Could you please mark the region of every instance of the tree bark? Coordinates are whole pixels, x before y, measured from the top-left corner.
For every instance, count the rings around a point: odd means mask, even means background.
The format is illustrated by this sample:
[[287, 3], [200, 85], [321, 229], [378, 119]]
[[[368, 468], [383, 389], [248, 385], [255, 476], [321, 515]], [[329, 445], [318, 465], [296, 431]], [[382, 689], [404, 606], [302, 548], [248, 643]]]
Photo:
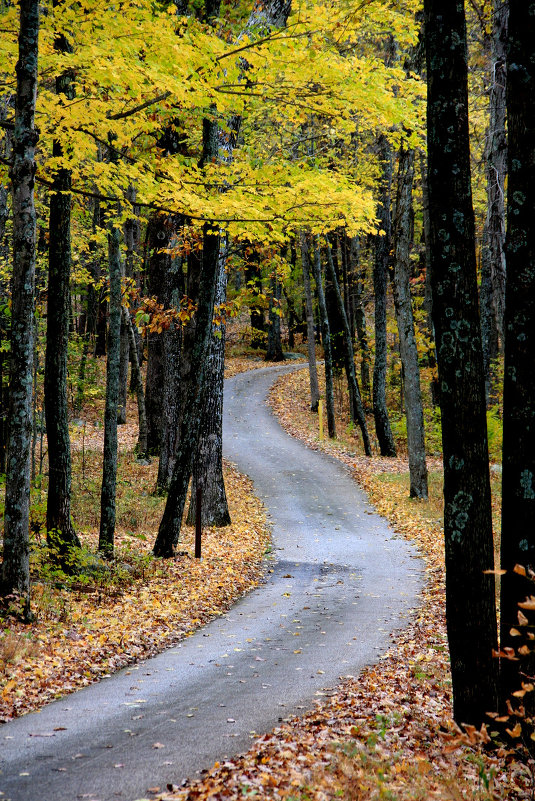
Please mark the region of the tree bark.
[[487, 213], [483, 233], [481, 260], [481, 311], [486, 387], [488, 396], [490, 388], [490, 362], [498, 356], [499, 344], [503, 347], [506, 263], [505, 254], [505, 185], [507, 154], [506, 115], [506, 52], [507, 40], [508, 0], [494, 0], [493, 5], [491, 47], [491, 83], [485, 160], [487, 187]]
[[145, 399], [142, 376], [138, 358], [137, 346], [134, 328], [128, 307], [122, 306], [122, 315], [124, 316], [130, 340], [130, 349], [132, 368], [132, 378], [133, 388], [137, 396], [139, 428], [138, 435], [138, 441], [135, 448], [136, 455], [139, 460], [146, 459], [148, 454], [147, 441], [147, 420]]
[[317, 371], [315, 343], [315, 332], [313, 308], [309, 269], [310, 257], [309, 246], [305, 232], [301, 232], [301, 254], [303, 278], [305, 294], [307, 331], [307, 345], [309, 369], [310, 391], [310, 410], [317, 413], [320, 395]]
[[[221, 527], [231, 524], [223, 475], [222, 448], [223, 398], [225, 345], [225, 324], [214, 322], [206, 371], [205, 386], [198, 448], [194, 457], [191, 499], [187, 521], [191, 525], [195, 523], [196, 507], [196, 488], [202, 487], [201, 525]], [[226, 247], [220, 255], [214, 305], [219, 306], [225, 302], [227, 279], [225, 268], [226, 256]]]
[[103, 472], [101, 492], [101, 512], [99, 542], [99, 550], [109, 557], [113, 557], [116, 513], [117, 453], [118, 446], [117, 433], [117, 412], [119, 388], [120, 341], [121, 319], [121, 270], [120, 231], [111, 220], [109, 224], [108, 244], [109, 252], [109, 318], [107, 352], [106, 393], [104, 427], [104, 443]]
[[8, 445], [4, 526], [4, 544], [2, 570], [2, 590], [4, 594], [18, 593], [23, 601], [25, 616], [30, 617], [29, 598], [29, 519], [33, 345], [33, 322], [36, 243], [36, 217], [34, 200], [35, 150], [38, 135], [34, 127], [37, 78], [39, 19], [39, 3], [35, 0], [21, 0], [16, 77], [15, 124], [13, 140], [13, 163], [11, 174], [13, 197], [13, 262], [10, 397], [8, 421]]
[[[215, 224], [205, 223], [203, 230], [202, 268], [195, 321], [195, 331], [191, 353], [191, 369], [183, 378], [183, 391], [187, 393], [187, 402], [182, 405], [179, 437], [174, 469], [163, 515], [154, 547], [154, 555], [168, 559], [173, 556], [180, 534], [182, 519], [192, 468], [193, 457], [198, 447], [207, 362], [211, 338], [214, 303], [220, 252], [220, 236], [212, 231]], [[218, 158], [218, 122], [205, 119], [203, 123], [203, 162]]]
[[321, 253], [320, 244], [317, 238], [315, 240], [313, 266], [322, 330], [322, 341], [324, 352], [324, 360], [326, 395], [326, 405], [328, 429], [329, 438], [336, 438], [336, 433], [334, 403], [333, 372], [330, 338], [330, 330], [329, 321], [323, 288], [321, 261]]
[[332, 256], [330, 241], [326, 240], [327, 263], [334, 293], [337, 302], [338, 310], [343, 325], [344, 341], [344, 351], [345, 367], [350, 399], [350, 415], [352, 422], [357, 423], [361, 430], [365, 455], [372, 456], [371, 448], [364, 411], [355, 372], [353, 345], [345, 308]]
[[281, 285], [276, 275], [271, 278], [271, 294], [269, 302], [269, 320], [267, 344], [267, 349], [265, 359], [267, 361], [279, 362], [285, 359], [282, 348], [281, 337], [281, 322], [279, 314], [281, 295]]
[[398, 182], [396, 204], [396, 219], [394, 236], [395, 254], [393, 269], [393, 291], [402, 365], [409, 462], [410, 484], [410, 497], [427, 499], [428, 491], [423, 409], [420, 382], [420, 373], [410, 289], [411, 206], [414, 171], [414, 151], [408, 150], [402, 144], [399, 155]]
[[392, 168], [390, 148], [385, 138], [381, 137], [380, 148], [383, 165], [378, 213], [380, 227], [384, 234], [376, 237], [376, 248], [373, 272], [373, 280], [375, 300], [375, 357], [373, 375], [373, 406], [375, 426], [381, 456], [392, 457], [396, 455], [396, 450], [389, 419], [386, 401], [387, 343], [386, 329], [387, 281], [391, 244], [391, 192]]
[[436, 335], [440, 390], [444, 471], [444, 520], [446, 567], [446, 612], [452, 676], [454, 717], [457, 721], [479, 725], [496, 705], [497, 665], [491, 654], [497, 643], [494, 575], [484, 575], [484, 570], [493, 570], [494, 564], [481, 333], [478, 309], [474, 219], [472, 204], [468, 124], [466, 27], [463, 0], [424, 0], [425, 12], [428, 89], [428, 164], [433, 294], [433, 316]]
[[[507, 242], [507, 272], [505, 318], [505, 363], [504, 384], [501, 567], [508, 572], [501, 579], [501, 646], [516, 646], [515, 640], [510, 636], [510, 627], [518, 625], [518, 602], [533, 594], [533, 582], [513, 572], [515, 564], [535, 570], [535, 372], [533, 368], [533, 355], [535, 351], [535, 231], [533, 223], [533, 212], [535, 196], [535, 143], [533, 137], [535, 118], [533, 95], [535, 88], [535, 67], [533, 59], [533, 43], [535, 35], [535, 19], [532, 6], [517, 0], [511, 0], [510, 5], [507, 86], [508, 143]], [[501, 699], [504, 704], [510, 693], [519, 689], [518, 663], [502, 660], [501, 681]], [[532, 653], [520, 666], [522, 671], [532, 675], [535, 666]], [[525, 699], [531, 714], [534, 702], [527, 695]]]
[[[70, 318], [71, 228], [71, 171], [62, 167], [55, 176], [53, 190], [50, 197], [49, 238], [49, 261], [47, 307], [47, 329], [45, 363], [44, 396], [49, 466], [49, 477], [47, 503], [47, 543], [57, 551], [60, 560], [64, 563], [72, 547], [79, 547], [80, 543], [71, 520], [71, 451], [68, 421], [67, 372], [68, 341]], [[68, 72], [56, 78], [56, 93], [72, 100], [74, 96], [72, 85], [72, 77]], [[70, 46], [61, 33], [55, 39], [55, 49], [61, 52], [70, 52]], [[56, 139], [53, 144], [53, 155], [60, 158], [63, 154], [63, 148]]]

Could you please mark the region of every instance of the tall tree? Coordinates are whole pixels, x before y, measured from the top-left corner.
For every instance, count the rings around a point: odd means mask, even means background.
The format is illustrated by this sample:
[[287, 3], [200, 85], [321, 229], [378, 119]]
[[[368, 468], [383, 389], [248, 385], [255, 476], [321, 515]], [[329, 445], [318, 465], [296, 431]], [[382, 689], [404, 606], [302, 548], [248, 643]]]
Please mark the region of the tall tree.
[[507, 155], [506, 116], [506, 53], [509, 0], [493, 0], [492, 28], [490, 47], [490, 82], [489, 119], [486, 138], [485, 167], [487, 186], [487, 211], [483, 233], [481, 257], [481, 313], [487, 396], [490, 388], [490, 361], [498, 355], [498, 348], [504, 344], [504, 319], [506, 260], [505, 255], [505, 186]]
[[383, 162], [379, 201], [378, 216], [382, 233], [376, 237], [376, 245], [373, 269], [373, 281], [375, 301], [375, 357], [373, 375], [373, 407], [375, 426], [381, 456], [396, 456], [396, 449], [390, 423], [386, 401], [387, 343], [386, 318], [387, 298], [387, 283], [391, 244], [391, 206], [392, 160], [390, 147], [385, 137], [380, 137], [380, 156]]
[[[45, 363], [44, 396], [48, 447], [49, 475], [47, 503], [47, 541], [57, 552], [63, 561], [73, 546], [81, 546], [71, 521], [71, 455], [68, 419], [67, 380], [67, 363], [70, 314], [71, 234], [71, 171], [62, 166], [56, 173], [50, 198], [49, 235], [49, 260], [47, 306], [47, 330]], [[73, 75], [68, 70], [56, 77], [56, 93], [67, 100], [74, 99]], [[65, 53], [73, 51], [64, 34], [58, 32], [53, 45], [58, 52]], [[56, 139], [53, 144], [53, 156], [61, 158], [64, 154], [60, 141]]]
[[410, 480], [410, 497], [428, 498], [427, 468], [426, 461], [423, 408], [420, 381], [420, 372], [410, 289], [410, 260], [412, 189], [414, 173], [414, 152], [402, 144], [399, 152], [395, 223], [394, 228], [394, 254], [392, 279], [395, 309], [400, 346], [407, 432]]
[[364, 451], [367, 456], [372, 456], [370, 442], [365, 415], [355, 371], [353, 344], [346, 312], [332, 255], [332, 249], [328, 238], [326, 242], [327, 265], [338, 308], [338, 312], [342, 321], [344, 338], [344, 360], [350, 400], [350, 415], [351, 421], [360, 427], [363, 440]]
[[314, 257], [312, 262], [318, 302], [318, 307], [320, 316], [322, 331], [322, 341], [324, 352], [325, 385], [328, 432], [330, 438], [336, 438], [336, 432], [334, 404], [333, 371], [330, 330], [329, 321], [323, 285], [320, 244], [317, 237], [314, 243]]
[[310, 408], [312, 412], [317, 412], [320, 396], [317, 371], [316, 357], [314, 317], [311, 288], [309, 267], [310, 261], [310, 254], [308, 240], [305, 232], [302, 232], [300, 241], [301, 247], [301, 256], [306, 308], [307, 336], [307, 345], [309, 369], [310, 391]]
[[[535, 230], [533, 216], [535, 197], [535, 108], [532, 101], [535, 88], [535, 65], [533, 57], [533, 43], [535, 39], [535, 12], [533, 5], [519, 0], [510, 0], [510, 7], [507, 82], [508, 146], [507, 239], [507, 271], [505, 317], [505, 351], [501, 567], [507, 571], [501, 581], [501, 646], [514, 646], [509, 629], [517, 623], [517, 603], [533, 593], [532, 583], [512, 571], [516, 564], [535, 570], [535, 372], [532, 367], [535, 344]], [[515, 663], [507, 662], [502, 665], [501, 692], [503, 702], [511, 691], [518, 689]], [[533, 656], [528, 671], [533, 672]]]
[[[172, 557], [179, 538], [187, 492], [192, 470], [193, 456], [197, 449], [199, 439], [208, 355], [212, 330], [212, 323], [219, 262], [220, 234], [214, 230], [214, 224], [204, 223], [203, 234], [202, 269], [200, 279], [193, 341], [190, 353], [190, 368], [187, 375], [183, 375], [181, 391], [186, 400], [181, 406], [181, 415], [177, 450], [165, 508], [154, 547], [154, 555], [166, 558]], [[204, 119], [203, 124], [203, 160], [210, 161], [217, 158], [218, 148], [218, 126], [215, 120]]]
[[2, 590], [3, 594], [18, 593], [23, 600], [26, 616], [30, 616], [29, 599], [29, 523], [33, 341], [33, 327], [36, 239], [36, 217], [34, 200], [35, 151], [38, 135], [34, 124], [37, 86], [39, 7], [37, 0], [21, 0], [16, 76], [15, 123], [13, 138], [13, 163], [11, 174], [13, 197], [13, 268], [12, 301], [10, 400], [8, 418], [8, 444], [4, 528], [4, 545], [2, 569]]
[[[113, 556], [115, 536], [118, 443], [117, 432], [117, 411], [119, 392], [120, 342], [122, 308], [121, 289], [121, 230], [112, 216], [108, 223], [109, 285], [109, 319], [107, 349], [106, 392], [104, 426], [104, 443], [103, 470], [101, 490], [101, 511], [99, 541], [99, 550], [108, 557]], [[116, 158], [114, 151], [110, 149], [112, 159]]]
[[433, 295], [433, 316], [436, 336], [440, 387], [444, 473], [444, 520], [446, 567], [446, 614], [452, 673], [454, 716], [457, 721], [479, 724], [496, 705], [497, 665], [491, 654], [497, 638], [493, 575], [484, 574], [494, 566], [482, 348], [478, 307], [474, 220], [471, 189], [468, 123], [466, 26], [463, 0], [424, 0], [428, 91], [428, 169]]

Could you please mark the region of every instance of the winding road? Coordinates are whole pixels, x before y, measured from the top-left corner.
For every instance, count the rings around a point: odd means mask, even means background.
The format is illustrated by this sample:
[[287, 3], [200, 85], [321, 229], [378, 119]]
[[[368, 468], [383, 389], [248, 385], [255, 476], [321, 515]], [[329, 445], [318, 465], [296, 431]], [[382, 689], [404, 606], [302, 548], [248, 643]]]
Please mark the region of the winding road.
[[247, 749], [256, 733], [268, 731], [282, 719], [312, 706], [314, 701], [346, 675], [354, 675], [389, 646], [389, 633], [403, 624], [409, 610], [417, 603], [422, 567], [414, 549], [392, 531], [374, 511], [343, 465], [289, 437], [280, 427], [264, 402], [273, 380], [296, 365], [282, 365], [241, 374], [225, 382], [224, 450], [227, 457], [252, 478], [257, 493], [265, 501], [273, 531], [273, 558], [266, 583], [233, 606], [232, 610], [171, 650], [0, 727], [0, 799], [15, 801], [131, 800], [147, 796], [147, 788], [180, 782], [211, 766], [215, 760]]

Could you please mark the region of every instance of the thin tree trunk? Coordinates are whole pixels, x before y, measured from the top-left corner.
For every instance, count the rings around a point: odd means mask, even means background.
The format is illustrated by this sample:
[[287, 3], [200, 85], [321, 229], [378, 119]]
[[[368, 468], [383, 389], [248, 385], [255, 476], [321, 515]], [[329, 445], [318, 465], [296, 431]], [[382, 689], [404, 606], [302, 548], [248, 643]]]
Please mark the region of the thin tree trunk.
[[142, 376], [138, 358], [134, 326], [128, 308], [124, 306], [122, 308], [122, 315], [124, 316], [130, 340], [130, 350], [132, 369], [132, 377], [133, 387], [137, 397], [139, 427], [138, 440], [135, 450], [138, 459], [143, 460], [147, 459], [148, 450], [147, 445], [147, 420], [145, 399]]
[[362, 435], [365, 454], [371, 456], [371, 448], [364, 411], [355, 372], [353, 345], [345, 308], [332, 256], [331, 246], [327, 238], [326, 240], [327, 262], [331, 280], [338, 307], [338, 312], [342, 320], [344, 335], [344, 345], [345, 367], [350, 399], [350, 412], [351, 420], [359, 425]]
[[360, 243], [358, 237], [354, 237], [351, 241], [350, 252], [350, 257], [352, 268], [355, 274], [354, 279], [354, 310], [357, 339], [361, 353], [361, 382], [363, 403], [367, 409], [370, 405], [371, 397], [370, 366], [370, 351], [368, 341], [365, 310], [363, 300], [363, 270], [358, 269], [360, 258]]
[[483, 571], [493, 570], [494, 562], [481, 333], [478, 309], [474, 220], [471, 189], [468, 123], [466, 28], [463, 1], [425, 0], [427, 72], [428, 80], [428, 172], [433, 273], [433, 316], [436, 335], [440, 388], [444, 474], [444, 520], [446, 571], [446, 614], [451, 663], [454, 717], [458, 721], [478, 726], [497, 705], [497, 661], [491, 655], [497, 641], [494, 576]]
[[421, 392], [419, 363], [410, 290], [410, 265], [411, 227], [410, 223], [414, 172], [414, 150], [407, 150], [402, 144], [399, 154], [398, 183], [396, 203], [396, 219], [394, 239], [395, 245], [395, 255], [393, 269], [393, 291], [402, 365], [409, 462], [410, 484], [410, 497], [427, 499], [428, 491], [423, 409]]
[[306, 306], [307, 338], [307, 345], [309, 369], [310, 391], [310, 410], [317, 413], [320, 396], [316, 359], [314, 321], [312, 297], [309, 269], [310, 257], [308, 242], [305, 232], [301, 232], [301, 257]]
[[101, 512], [99, 542], [99, 550], [109, 557], [113, 556], [114, 550], [116, 506], [117, 459], [118, 455], [117, 424], [117, 410], [119, 390], [120, 340], [121, 318], [121, 269], [120, 230], [110, 222], [108, 240], [109, 256], [109, 318], [107, 352], [106, 393], [104, 428], [104, 443], [103, 472], [101, 494]]
[[485, 161], [487, 186], [487, 213], [483, 233], [481, 261], [481, 308], [484, 358], [487, 396], [490, 388], [490, 361], [498, 356], [499, 345], [503, 346], [506, 266], [505, 261], [505, 185], [507, 154], [506, 119], [506, 55], [509, 0], [494, 0], [493, 5], [491, 45], [491, 84]]
[[336, 438], [333, 378], [333, 371], [330, 338], [330, 330], [329, 321], [323, 288], [321, 261], [321, 253], [320, 244], [317, 237], [314, 244], [314, 252], [313, 267], [318, 299], [318, 305], [322, 329], [322, 341], [324, 352], [324, 360], [326, 395], [326, 405], [328, 428], [328, 433], [330, 438]]
[[[196, 488], [202, 487], [201, 525], [221, 527], [231, 524], [223, 475], [222, 450], [222, 432], [225, 336], [225, 323], [214, 323], [207, 364], [201, 424], [198, 447], [194, 457], [191, 499], [187, 520], [188, 524], [194, 524], [196, 512]], [[226, 299], [227, 278], [225, 269], [226, 246], [219, 257], [219, 265], [215, 297], [215, 306], [223, 304]]]
[[15, 111], [15, 126], [13, 140], [13, 164], [11, 173], [13, 193], [13, 260], [10, 399], [8, 422], [8, 447], [4, 526], [4, 544], [2, 570], [2, 592], [6, 594], [18, 593], [23, 601], [25, 616], [30, 617], [29, 531], [30, 468], [34, 294], [36, 243], [36, 217], [34, 200], [35, 148], [38, 137], [34, 124], [37, 83], [39, 4], [36, 0], [21, 0], [20, 13]]
[[392, 169], [390, 148], [385, 138], [381, 137], [380, 149], [383, 162], [383, 173], [378, 213], [380, 227], [384, 234], [376, 237], [376, 250], [374, 262], [373, 277], [375, 300], [375, 356], [373, 376], [373, 406], [375, 425], [381, 456], [393, 457], [397, 454], [389, 420], [386, 398], [387, 349], [386, 320], [387, 280], [391, 243], [391, 214], [390, 210]]
[[[501, 579], [501, 646], [515, 647], [519, 641], [510, 634], [511, 627], [518, 626], [518, 602], [534, 594], [533, 581], [513, 571], [516, 563], [530, 571], [535, 570], [535, 373], [533, 362], [535, 350], [535, 232], [533, 214], [535, 198], [535, 142], [533, 136], [535, 117], [533, 98], [535, 90], [535, 67], [533, 59], [533, 43], [535, 39], [535, 18], [532, 5], [518, 0], [510, 0], [509, 53], [507, 81], [508, 146], [507, 271], [505, 317], [505, 360], [504, 381], [501, 567], [508, 572]], [[529, 643], [531, 654], [518, 663], [501, 660], [501, 701], [504, 705], [510, 693], [520, 688], [520, 678], [533, 675], [534, 667], [533, 643]], [[529, 692], [522, 701], [532, 717], [534, 702]]]

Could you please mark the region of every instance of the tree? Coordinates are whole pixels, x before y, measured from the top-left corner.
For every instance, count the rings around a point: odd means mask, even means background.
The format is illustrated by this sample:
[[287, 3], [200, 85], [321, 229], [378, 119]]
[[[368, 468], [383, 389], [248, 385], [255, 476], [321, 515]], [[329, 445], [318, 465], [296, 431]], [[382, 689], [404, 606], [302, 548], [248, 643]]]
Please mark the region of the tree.
[[111, 216], [108, 222], [109, 272], [109, 315], [106, 375], [106, 394], [104, 424], [104, 448], [101, 493], [101, 511], [99, 541], [99, 550], [108, 557], [113, 556], [114, 548], [116, 512], [117, 453], [118, 444], [117, 435], [117, 412], [119, 393], [120, 343], [122, 309], [121, 288], [121, 232], [115, 219]]
[[320, 396], [317, 372], [315, 341], [315, 333], [312, 298], [309, 267], [310, 257], [308, 242], [307, 237], [305, 232], [301, 232], [300, 242], [301, 248], [301, 256], [303, 279], [305, 295], [307, 331], [307, 345], [309, 369], [310, 391], [310, 410], [317, 413]]
[[420, 382], [420, 373], [410, 289], [410, 257], [412, 190], [414, 171], [414, 151], [401, 144], [399, 157], [394, 234], [394, 253], [392, 277], [395, 310], [399, 337], [406, 419], [410, 480], [410, 497], [427, 499], [428, 491], [423, 409]]
[[4, 594], [18, 593], [23, 601], [25, 616], [30, 615], [29, 598], [29, 524], [30, 468], [34, 295], [36, 243], [36, 217], [34, 201], [35, 147], [39, 136], [34, 125], [37, 82], [39, 19], [39, 3], [35, 0], [21, 0], [20, 11], [14, 133], [13, 138], [13, 163], [11, 174], [13, 197], [13, 263], [10, 396], [8, 419], [8, 446], [4, 530], [4, 548], [2, 568], [2, 590]]
[[446, 613], [451, 662], [454, 714], [456, 721], [479, 724], [496, 705], [497, 665], [491, 654], [497, 639], [493, 576], [483, 573], [494, 565], [481, 333], [478, 309], [474, 221], [471, 190], [468, 121], [466, 28], [463, 0], [424, 0], [428, 95], [428, 170], [433, 296], [433, 317], [436, 336], [440, 390], [444, 471], [444, 522], [446, 569]]
[[[67, 380], [67, 363], [70, 316], [71, 236], [71, 171], [63, 167], [57, 170], [50, 196], [49, 239], [49, 263], [47, 305], [47, 330], [45, 364], [44, 394], [49, 466], [49, 475], [47, 505], [47, 541], [56, 551], [63, 562], [72, 546], [81, 546], [71, 521], [71, 458], [68, 419]], [[73, 75], [67, 70], [56, 78], [56, 92], [67, 100], [74, 99]], [[54, 46], [58, 52], [66, 53], [72, 50], [64, 34], [60, 33], [55, 36]], [[63, 156], [64, 152], [61, 142], [55, 138], [53, 145], [53, 155], [59, 159]]]
[[312, 261], [314, 277], [316, 284], [316, 288], [322, 331], [322, 341], [324, 352], [325, 385], [328, 432], [330, 438], [336, 438], [336, 432], [334, 406], [333, 370], [330, 329], [329, 321], [323, 285], [320, 244], [316, 237], [314, 244], [314, 256]]
[[[504, 387], [501, 567], [507, 571], [501, 582], [501, 646], [514, 646], [509, 629], [517, 624], [518, 602], [533, 593], [532, 583], [513, 571], [516, 563], [532, 571], [535, 567], [535, 375], [533, 368], [533, 356], [535, 345], [535, 231], [533, 217], [533, 207], [535, 195], [535, 144], [533, 137], [535, 110], [532, 101], [535, 84], [535, 65], [533, 59], [533, 45], [535, 33], [535, 14], [532, 5], [518, 0], [510, 0], [507, 82], [508, 150], [507, 239], [507, 269], [505, 319], [505, 358]], [[501, 694], [503, 703], [511, 692], [518, 689], [518, 672], [516, 663], [502, 661]]]
[[373, 269], [373, 280], [375, 303], [375, 357], [373, 375], [373, 407], [375, 426], [381, 456], [396, 456], [396, 450], [390, 424], [386, 402], [387, 335], [386, 328], [387, 282], [391, 243], [391, 204], [392, 160], [390, 147], [385, 137], [381, 135], [380, 154], [383, 161], [383, 171], [381, 180], [378, 215], [382, 232], [376, 238], [376, 245]]

